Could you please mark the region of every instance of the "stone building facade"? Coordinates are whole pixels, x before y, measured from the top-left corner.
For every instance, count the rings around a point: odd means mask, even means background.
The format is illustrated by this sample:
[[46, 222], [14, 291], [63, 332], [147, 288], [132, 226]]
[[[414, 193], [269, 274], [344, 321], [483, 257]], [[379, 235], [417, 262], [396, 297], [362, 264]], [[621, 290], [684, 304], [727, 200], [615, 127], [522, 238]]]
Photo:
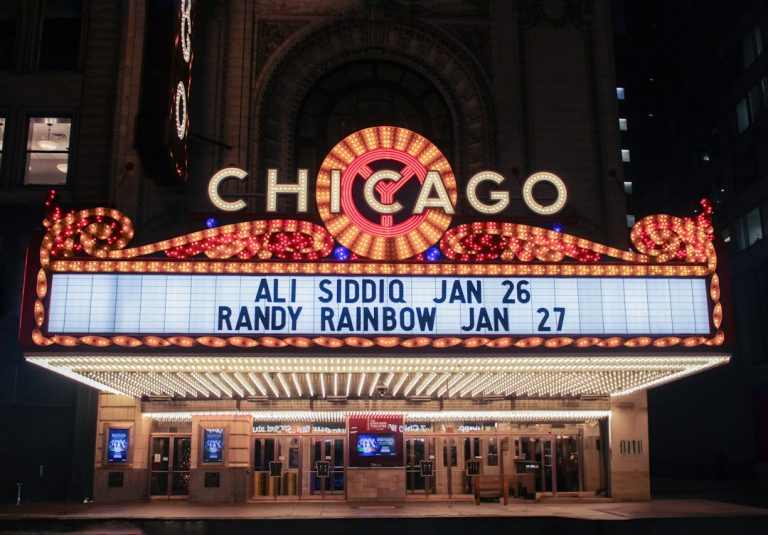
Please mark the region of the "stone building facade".
[[[69, 350], [18, 347], [15, 330], [26, 243], [41, 239], [42, 199], [50, 184], [24, 185], [24, 146], [31, 119], [49, 115], [72, 119], [65, 184], [56, 184], [63, 209], [113, 207], [134, 223], [136, 244], [149, 244], [204, 228], [209, 217], [221, 225], [276, 216], [266, 212], [267, 169], [277, 169], [281, 180], [292, 183], [301, 168], [309, 169], [309, 191], [315, 191], [315, 176], [326, 155], [342, 138], [365, 128], [386, 125], [419, 132], [445, 154], [461, 186], [477, 171], [494, 170], [505, 177], [511, 204], [494, 219], [562, 231], [625, 251], [628, 237], [618, 124], [609, 2], [596, 1], [364, 2], [349, 0], [192, 2], [192, 58], [188, 108], [188, 180], [156, 174], [137, 140], [145, 134], [146, 82], [157, 51], [150, 30], [156, 12], [145, 2], [127, 0], [103, 6], [94, 2], [83, 4], [76, 69], [66, 73], [42, 72], [31, 64], [35, 45], [20, 42], [0, 90], [7, 119], [3, 155], [3, 251], [15, 260], [4, 273], [10, 288], [2, 325], [6, 345], [2, 381], [16, 385], [8, 410], [21, 435], [28, 436], [20, 416], [34, 410], [40, 422], [52, 420], [32, 394], [41, 384], [66, 416], [59, 430], [42, 426], [45, 438], [73, 444], [53, 462], [62, 472], [48, 482], [53, 498], [93, 496], [98, 501], [131, 501], [180, 495], [195, 501], [239, 501], [269, 497], [310, 497], [319, 494], [317, 460], [332, 462], [329, 494], [354, 499], [393, 499], [430, 488], [414, 475], [417, 459], [437, 462], [433, 492], [449, 496], [471, 493], [470, 460], [480, 457], [487, 475], [521, 475], [511, 468], [519, 461], [540, 466], [528, 485], [530, 492], [603, 495], [618, 499], [649, 499], [647, 388], [726, 361], [727, 354], [706, 352], [694, 365], [673, 361], [679, 353], [653, 349], [558, 353], [576, 358], [620, 357], [640, 360], [613, 375], [609, 364], [594, 377], [582, 369], [584, 387], [569, 391], [535, 390], [473, 400], [466, 395], [412, 399], [388, 385], [377, 399], [379, 369], [332, 370], [334, 396], [326, 395], [325, 373], [263, 370], [267, 383], [306, 373], [309, 390], [279, 383], [265, 396], [245, 394], [256, 385], [210, 370], [215, 397], [190, 384], [177, 387], [186, 395], [165, 395], [159, 382], [167, 374], [198, 373], [190, 370], [143, 371], [144, 391], [130, 384], [132, 358], [221, 358], [219, 353], [146, 347], [137, 353], [78, 346], [86, 358], [111, 359], [130, 387], [102, 381], [99, 370], [79, 368]], [[354, 472], [337, 423], [360, 412], [412, 414], [404, 425], [408, 470]], [[568, 203], [556, 216], [532, 216], [520, 195], [524, 179], [538, 170], [557, 174], [568, 184]], [[214, 210], [207, 196], [209, 178], [224, 166], [244, 169], [250, 178], [221, 184], [221, 194], [246, 199], [247, 209], [232, 214]], [[449, 356], [432, 348], [419, 354], [438, 363], [424, 373], [436, 376], [451, 356], [464, 356], [476, 365], [487, 355], [470, 347]], [[38, 446], [20, 460], [18, 477], [43, 488]], [[223, 464], [206, 460], [202, 445], [214, 431], [225, 436]], [[454, 223], [490, 220], [475, 213], [460, 186]], [[301, 359], [364, 359], [372, 355], [312, 348]], [[283, 354], [265, 350], [261, 356], [244, 349], [230, 356], [260, 365]], [[295, 468], [293, 477], [269, 478], [265, 458]], [[430, 391], [415, 370], [399, 378], [407, 390]], [[296, 216], [297, 201], [292, 195], [277, 198], [280, 217]], [[544, 347], [530, 353], [488, 349], [497, 358], [551, 356]], [[664, 365], [640, 379], [633, 366], [653, 356]], [[25, 358], [102, 389], [102, 393], [32, 366]], [[112, 442], [124, 440], [131, 446], [119, 465], [112, 464]], [[17, 16], [20, 37], [33, 30], [33, 12]], [[359, 478], [375, 483], [376, 495], [366, 496]], [[317, 206], [310, 201], [307, 220], [320, 224]], [[380, 352], [394, 363], [404, 355], [395, 349]], [[347, 381], [345, 397], [336, 393], [338, 376]], [[305, 423], [305, 435], [279, 431]], [[407, 425], [424, 424], [426, 439]], [[552, 368], [536, 379], [546, 384]]]

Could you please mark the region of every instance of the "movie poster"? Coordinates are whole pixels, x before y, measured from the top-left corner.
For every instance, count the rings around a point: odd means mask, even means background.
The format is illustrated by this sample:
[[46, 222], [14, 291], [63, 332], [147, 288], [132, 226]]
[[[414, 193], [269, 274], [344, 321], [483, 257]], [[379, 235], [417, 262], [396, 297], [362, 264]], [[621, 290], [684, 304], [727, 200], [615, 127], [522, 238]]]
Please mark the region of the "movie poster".
[[107, 453], [107, 463], [122, 463], [127, 462], [129, 439], [129, 429], [120, 429], [110, 428], [108, 432]]
[[203, 429], [203, 463], [212, 463], [223, 462], [223, 442], [224, 428]]

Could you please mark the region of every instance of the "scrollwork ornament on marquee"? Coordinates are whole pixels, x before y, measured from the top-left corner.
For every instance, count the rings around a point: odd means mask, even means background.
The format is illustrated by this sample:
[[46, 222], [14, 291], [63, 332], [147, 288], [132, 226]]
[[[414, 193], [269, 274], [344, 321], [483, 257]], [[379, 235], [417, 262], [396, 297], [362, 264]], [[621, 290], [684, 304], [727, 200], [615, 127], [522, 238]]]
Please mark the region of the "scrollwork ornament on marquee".
[[56, 202], [57, 194], [55, 190], [51, 190], [46, 197], [45, 204], [47, 211], [43, 224], [47, 231], [43, 239], [40, 252], [41, 267], [48, 267], [51, 257], [70, 257], [84, 255], [99, 258], [105, 258], [113, 251], [123, 249], [134, 236], [134, 228], [130, 219], [117, 210], [106, 208], [96, 208], [87, 210], [63, 212]]
[[161, 253], [170, 258], [179, 259], [190, 258], [202, 254], [211, 259], [248, 259], [254, 257], [264, 261], [274, 258], [284, 260], [317, 260], [329, 255], [333, 246], [333, 239], [325, 229], [311, 222], [281, 219], [263, 220], [233, 224], [188, 234], [171, 239], [129, 249], [124, 249], [135, 234], [131, 220], [115, 209], [101, 208], [63, 213], [54, 203], [56, 195], [53, 189], [45, 203], [51, 208], [43, 224], [48, 230], [43, 239], [40, 254], [41, 266], [48, 267], [52, 257], [71, 257], [84, 255], [104, 259], [127, 259]]
[[537, 227], [512, 223], [484, 222], [469, 223], [452, 228], [445, 233], [440, 243], [441, 250], [451, 260], [465, 262], [481, 262], [495, 260], [507, 262], [560, 262], [567, 258], [583, 263], [596, 263], [608, 257], [625, 262], [649, 264], [654, 263], [661, 264], [677, 262], [706, 265], [708, 273], [714, 273], [716, 266], [716, 255], [713, 243], [712, 210], [711, 203], [705, 199], [701, 201], [702, 212], [694, 218], [654, 215], [643, 218], [634, 225], [630, 233], [630, 238], [637, 252], [624, 251], [564, 233]]
[[694, 218], [685, 217], [681, 218], [663, 214], [644, 217], [633, 226], [630, 233], [630, 238], [633, 244], [638, 251], [657, 262], [675, 262], [706, 263], [709, 270], [714, 273], [717, 264], [717, 260], [713, 242], [714, 236], [712, 221], [713, 208], [710, 201], [703, 199], [699, 202], [702, 208], [700, 213]]

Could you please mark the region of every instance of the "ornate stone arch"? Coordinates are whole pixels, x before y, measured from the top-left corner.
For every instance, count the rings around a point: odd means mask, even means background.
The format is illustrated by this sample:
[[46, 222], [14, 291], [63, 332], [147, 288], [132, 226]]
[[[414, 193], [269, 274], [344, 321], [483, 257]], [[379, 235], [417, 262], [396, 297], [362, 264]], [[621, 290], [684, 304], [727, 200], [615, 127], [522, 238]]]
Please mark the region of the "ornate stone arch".
[[494, 105], [488, 77], [478, 61], [461, 43], [439, 28], [425, 22], [399, 16], [388, 15], [384, 21], [380, 16], [371, 16], [369, 11], [355, 10], [330, 21], [305, 27], [284, 43], [265, 64], [257, 82], [251, 123], [256, 129], [251, 148], [260, 177], [268, 166], [293, 172], [294, 134], [298, 112], [305, 97], [315, 83], [331, 70], [350, 62], [368, 59], [381, 59], [402, 64], [423, 74], [442, 95], [452, 115], [454, 131], [454, 170], [461, 176], [478, 169], [493, 167], [495, 162], [495, 122]]

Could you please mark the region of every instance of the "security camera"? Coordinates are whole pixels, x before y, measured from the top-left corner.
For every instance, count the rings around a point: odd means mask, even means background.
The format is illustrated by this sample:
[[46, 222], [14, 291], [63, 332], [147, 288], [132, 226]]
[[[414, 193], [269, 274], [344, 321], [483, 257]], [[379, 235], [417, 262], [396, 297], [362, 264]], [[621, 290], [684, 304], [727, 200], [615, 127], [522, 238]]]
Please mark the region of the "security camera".
[[385, 395], [388, 390], [388, 386], [382, 383], [380, 383], [375, 387], [378, 394], [382, 397]]

